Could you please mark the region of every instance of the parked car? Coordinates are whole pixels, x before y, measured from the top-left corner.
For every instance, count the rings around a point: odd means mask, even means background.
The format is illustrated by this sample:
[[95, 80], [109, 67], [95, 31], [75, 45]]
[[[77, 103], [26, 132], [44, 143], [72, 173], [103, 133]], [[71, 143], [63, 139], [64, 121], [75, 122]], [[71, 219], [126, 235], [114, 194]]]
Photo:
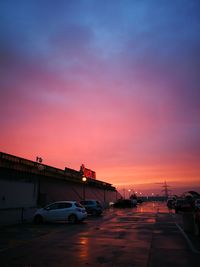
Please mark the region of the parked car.
[[170, 198], [167, 200], [167, 206], [170, 210], [171, 209], [175, 208], [175, 200]]
[[87, 216], [87, 213], [84, 207], [79, 203], [75, 201], [59, 201], [50, 204], [43, 208], [39, 209], [38, 209], [34, 215], [34, 222], [36, 223], [40, 223], [48, 221], [50, 222], [59, 221], [67, 221], [70, 223], [75, 223], [79, 221], [83, 221]]
[[200, 210], [200, 199], [196, 199], [195, 202], [195, 208]]
[[131, 199], [120, 199], [116, 201], [113, 205], [114, 208], [127, 208], [136, 207], [137, 205], [137, 200]]
[[143, 203], [143, 201], [140, 197], [139, 199], [138, 197], [137, 202], [139, 204]]
[[80, 200], [81, 206], [82, 204], [85, 208], [88, 214], [95, 215], [101, 215], [103, 211], [103, 207], [101, 203], [97, 200], [82, 200], [81, 202]]
[[190, 202], [189, 202], [185, 199], [177, 199], [175, 202], [174, 208], [176, 213], [179, 213], [180, 211], [183, 212], [193, 211], [193, 208]]
[[195, 213], [195, 221], [197, 228], [197, 233], [199, 236], [200, 238], [200, 209], [197, 209]]

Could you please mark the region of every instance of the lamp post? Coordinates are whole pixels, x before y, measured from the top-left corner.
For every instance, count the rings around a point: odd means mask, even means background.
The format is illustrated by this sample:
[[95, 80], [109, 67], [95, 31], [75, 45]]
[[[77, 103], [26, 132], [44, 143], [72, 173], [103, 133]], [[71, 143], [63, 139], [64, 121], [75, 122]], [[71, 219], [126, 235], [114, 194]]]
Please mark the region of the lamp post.
[[[41, 203], [43, 202], [43, 199], [41, 197], [41, 182], [40, 175], [42, 174], [38, 173], [38, 178], [37, 193], [37, 206], [41, 206], [40, 205], [45, 203]], [[43, 166], [42, 164], [43, 160], [42, 158], [37, 156], [36, 159], [36, 164], [37, 162], [36, 166], [39, 172], [42, 172], [45, 168], [44, 164]]]
[[103, 196], [104, 200], [104, 206], [106, 202], [106, 183], [103, 183], [103, 187], [104, 197]]
[[82, 178], [83, 186], [83, 200], [85, 200], [85, 184], [87, 180], [87, 178], [83, 176]]
[[129, 199], [130, 197], [130, 195], [131, 189], [128, 189], [129, 195]]

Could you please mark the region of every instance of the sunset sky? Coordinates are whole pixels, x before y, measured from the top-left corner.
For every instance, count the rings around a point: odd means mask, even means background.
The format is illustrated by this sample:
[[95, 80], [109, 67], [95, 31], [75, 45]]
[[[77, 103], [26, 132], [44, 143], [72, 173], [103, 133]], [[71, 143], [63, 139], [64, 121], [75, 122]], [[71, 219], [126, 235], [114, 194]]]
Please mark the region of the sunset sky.
[[42, 157], [45, 164], [63, 169], [67, 167], [79, 170], [82, 163], [87, 167], [95, 171], [98, 179], [111, 183], [120, 189], [124, 187], [137, 189], [162, 190], [160, 183], [166, 181], [174, 191], [185, 189], [195, 189], [200, 192], [200, 0], [193, 0], [58, 0], [0, 0], [0, 104], [1, 120], [0, 151], [33, 160], [38, 156]]

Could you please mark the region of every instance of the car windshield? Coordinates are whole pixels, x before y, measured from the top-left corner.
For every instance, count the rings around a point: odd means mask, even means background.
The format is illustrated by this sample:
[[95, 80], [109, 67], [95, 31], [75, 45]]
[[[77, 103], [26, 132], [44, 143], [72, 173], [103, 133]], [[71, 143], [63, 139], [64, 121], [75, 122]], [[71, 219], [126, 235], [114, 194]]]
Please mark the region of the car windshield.
[[75, 205], [76, 207], [83, 208], [83, 207], [80, 203], [76, 202]]

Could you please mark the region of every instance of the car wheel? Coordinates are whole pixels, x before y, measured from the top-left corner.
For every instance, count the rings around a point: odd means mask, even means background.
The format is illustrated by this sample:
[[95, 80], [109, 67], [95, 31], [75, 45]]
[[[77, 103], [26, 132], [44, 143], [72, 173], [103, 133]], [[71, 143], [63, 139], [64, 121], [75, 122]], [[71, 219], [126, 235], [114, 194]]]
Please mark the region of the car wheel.
[[68, 222], [72, 224], [76, 223], [77, 221], [77, 216], [73, 214], [71, 214], [68, 218]]
[[40, 215], [36, 215], [38, 216], [35, 216], [34, 220], [35, 224], [40, 224], [44, 222], [42, 221], [44, 221], [42, 216]]

